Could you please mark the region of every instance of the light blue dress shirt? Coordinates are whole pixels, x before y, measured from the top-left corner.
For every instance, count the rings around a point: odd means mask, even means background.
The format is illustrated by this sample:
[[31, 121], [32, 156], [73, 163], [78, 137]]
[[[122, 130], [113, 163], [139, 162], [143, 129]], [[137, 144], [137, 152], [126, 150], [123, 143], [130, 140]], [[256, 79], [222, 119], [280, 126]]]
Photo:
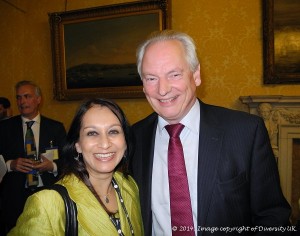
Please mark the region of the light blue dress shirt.
[[[165, 128], [168, 123], [163, 118], [159, 117], [155, 140], [152, 180], [151, 206], [152, 210], [152, 218], [153, 222], [152, 227], [152, 235], [158, 236], [163, 235], [172, 235], [170, 209], [170, 200], [168, 176], [168, 148], [169, 136]], [[197, 227], [197, 181], [198, 159], [198, 154], [200, 123], [200, 105], [197, 99], [195, 103], [189, 112], [180, 122], [185, 126], [180, 135], [180, 138], [183, 146], [184, 156], [188, 179], [191, 200], [193, 215], [194, 226]]]

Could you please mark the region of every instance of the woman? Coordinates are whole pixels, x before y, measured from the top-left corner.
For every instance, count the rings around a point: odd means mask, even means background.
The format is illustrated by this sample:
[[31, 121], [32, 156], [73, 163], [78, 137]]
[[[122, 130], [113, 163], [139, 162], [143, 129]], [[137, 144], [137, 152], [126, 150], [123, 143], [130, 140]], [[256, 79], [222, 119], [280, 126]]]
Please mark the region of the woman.
[[[111, 101], [103, 99], [91, 99], [81, 105], [74, 118], [67, 136], [67, 140], [64, 150], [65, 163], [62, 176], [58, 183], [66, 187], [71, 198], [77, 204], [78, 214], [78, 235], [143, 235], [143, 231], [138, 194], [138, 188], [132, 177], [127, 174], [127, 161], [132, 149], [129, 125], [121, 109]], [[64, 235], [65, 227], [65, 213], [63, 200], [58, 193], [52, 190], [44, 190], [32, 195], [27, 201], [23, 213], [19, 218], [16, 226], [8, 235]]]

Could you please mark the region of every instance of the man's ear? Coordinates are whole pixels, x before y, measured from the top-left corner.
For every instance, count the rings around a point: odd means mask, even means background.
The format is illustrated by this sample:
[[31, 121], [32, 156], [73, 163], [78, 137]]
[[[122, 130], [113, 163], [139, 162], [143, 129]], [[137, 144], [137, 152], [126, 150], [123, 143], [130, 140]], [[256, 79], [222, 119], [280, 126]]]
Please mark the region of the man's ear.
[[201, 82], [200, 68], [200, 64], [199, 64], [196, 71], [193, 73], [193, 76], [196, 86], [200, 86]]

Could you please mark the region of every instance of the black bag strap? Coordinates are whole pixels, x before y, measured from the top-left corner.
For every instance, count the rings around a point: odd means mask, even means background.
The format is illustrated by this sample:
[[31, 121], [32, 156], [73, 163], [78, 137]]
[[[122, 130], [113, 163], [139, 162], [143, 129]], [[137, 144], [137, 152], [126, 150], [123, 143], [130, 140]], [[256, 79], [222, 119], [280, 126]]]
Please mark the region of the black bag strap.
[[46, 188], [49, 189], [57, 191], [62, 197], [64, 201], [65, 205], [66, 218], [65, 233], [66, 236], [77, 236], [78, 234], [78, 230], [77, 213], [77, 209], [76, 204], [69, 196], [67, 189], [63, 186], [59, 184], [55, 184]]

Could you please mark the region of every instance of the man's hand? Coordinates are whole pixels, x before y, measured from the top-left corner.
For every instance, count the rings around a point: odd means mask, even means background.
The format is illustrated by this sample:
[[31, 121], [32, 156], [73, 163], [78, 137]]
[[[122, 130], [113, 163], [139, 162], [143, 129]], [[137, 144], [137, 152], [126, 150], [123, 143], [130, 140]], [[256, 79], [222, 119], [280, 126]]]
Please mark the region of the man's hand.
[[53, 162], [49, 160], [45, 157], [42, 155], [40, 155], [41, 161], [41, 162], [35, 165], [34, 168], [40, 172], [40, 173], [43, 172], [47, 171], [52, 172], [53, 172], [54, 167]]
[[30, 172], [33, 169], [34, 165], [34, 161], [31, 160], [27, 158], [23, 158], [21, 157], [14, 160], [12, 160], [10, 166], [11, 170], [16, 171], [23, 172], [21, 173], [26, 173]]

